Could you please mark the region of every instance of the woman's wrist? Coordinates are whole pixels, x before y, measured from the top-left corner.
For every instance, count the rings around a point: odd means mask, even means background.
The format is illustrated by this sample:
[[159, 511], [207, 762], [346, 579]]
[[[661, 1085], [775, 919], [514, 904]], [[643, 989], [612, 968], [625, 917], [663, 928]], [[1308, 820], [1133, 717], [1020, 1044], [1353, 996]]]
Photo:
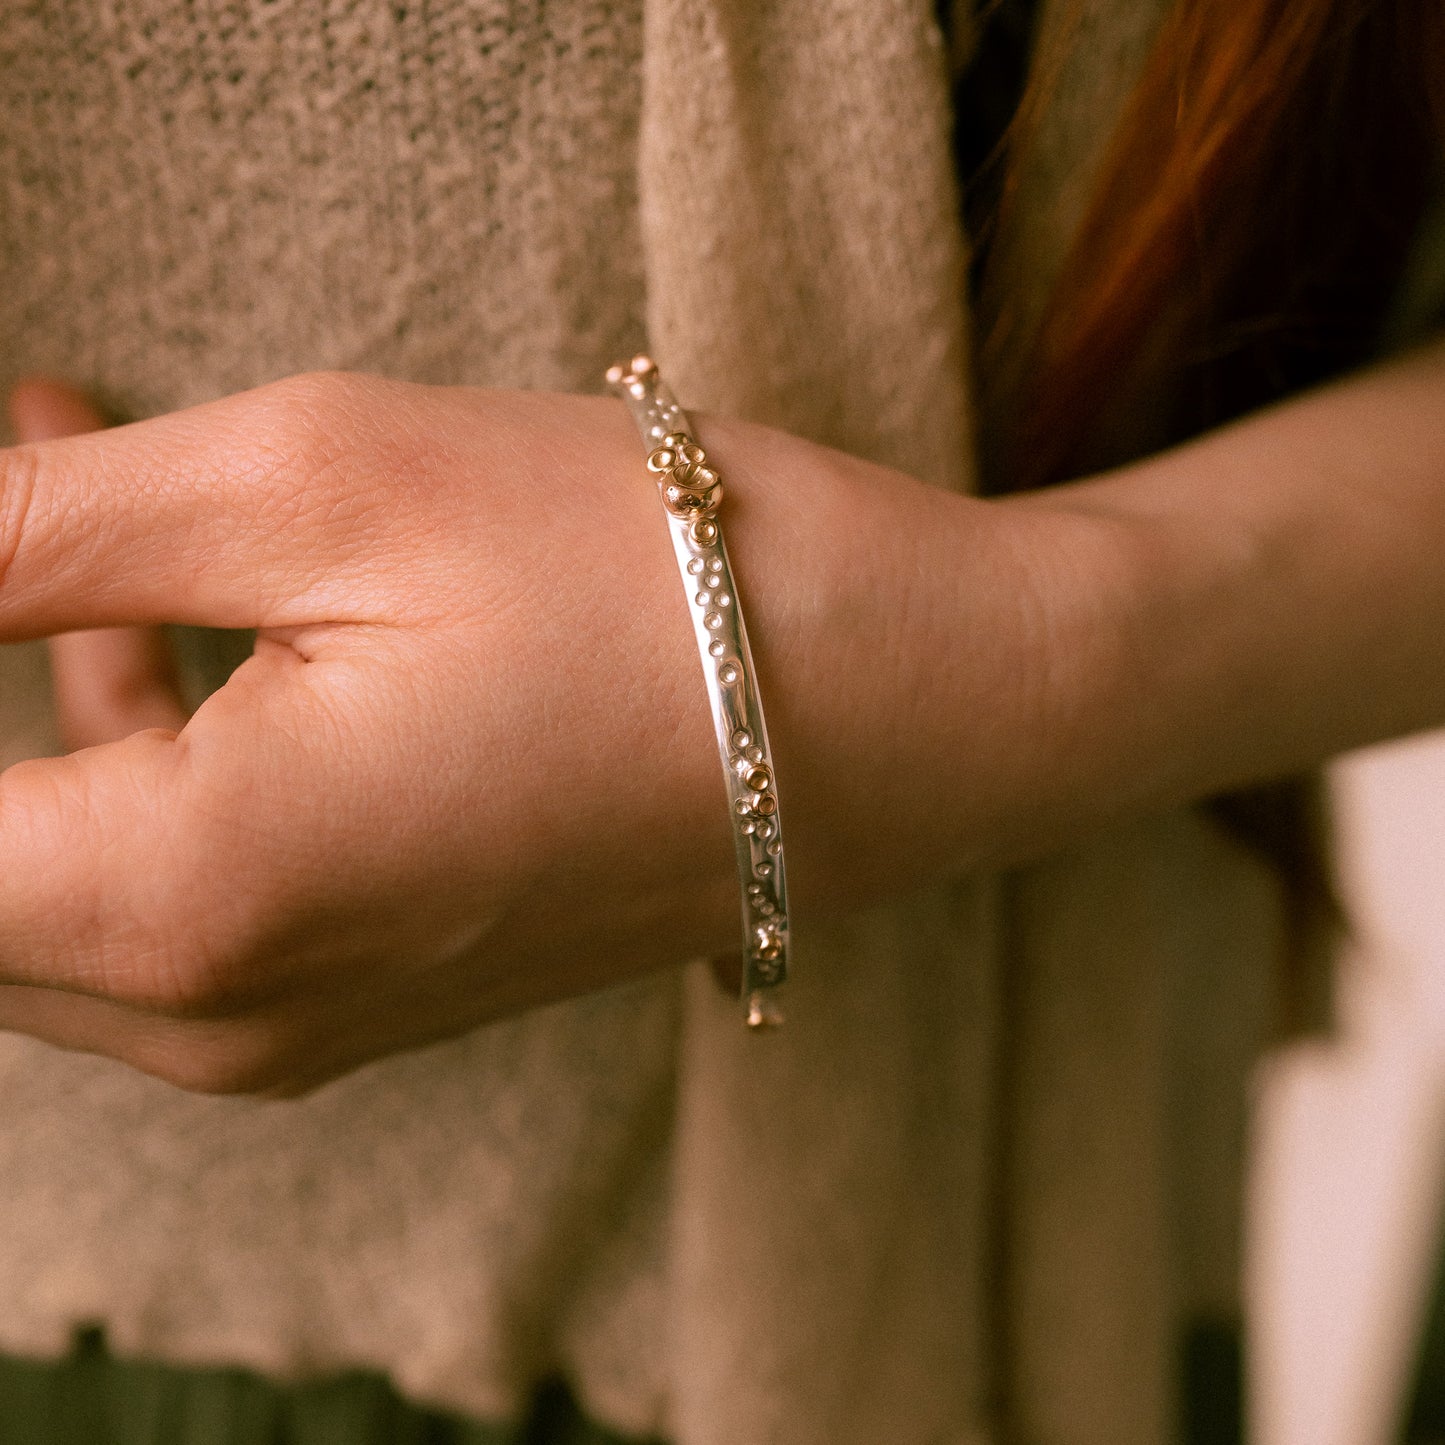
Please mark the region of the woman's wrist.
[[1098, 692], [1097, 669], [1108, 662], [1107, 611], [1117, 605], [1125, 554], [1110, 527], [1062, 513], [1024, 512], [941, 489], [783, 434], [706, 417], [697, 428], [729, 481], [728, 547], [745, 600], [789, 826], [790, 885], [796, 914], [858, 906], [963, 870], [1038, 851], [1069, 826], [1057, 799], [1073, 795], [1066, 775], [1079, 746], [1069, 736], [1095, 724], [1080, 711]]
[[1159, 457], [1049, 491], [989, 502], [948, 492], [797, 440], [718, 420], [706, 425], [734, 481], [729, 544], [748, 602], [780, 776], [789, 807], [794, 912], [857, 904], [950, 874], [1038, 856], [1114, 818], [1180, 804], [1319, 763], [1338, 750], [1445, 720], [1445, 571], [1445, 348], [1436, 348], [1289, 402]]

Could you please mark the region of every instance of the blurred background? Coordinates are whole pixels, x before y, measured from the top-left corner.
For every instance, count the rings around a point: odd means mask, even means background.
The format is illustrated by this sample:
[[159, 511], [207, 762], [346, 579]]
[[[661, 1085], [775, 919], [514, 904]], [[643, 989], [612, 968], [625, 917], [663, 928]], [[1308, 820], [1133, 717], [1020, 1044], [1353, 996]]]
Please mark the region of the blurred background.
[[1293, 1046], [1269, 1057], [1259, 1076], [1246, 1286], [1250, 1321], [1246, 1438], [1271, 1445], [1445, 1445], [1445, 732], [1354, 753], [1334, 766], [1331, 780], [1340, 822], [1341, 874], [1356, 936], [1342, 966], [1337, 1037]]

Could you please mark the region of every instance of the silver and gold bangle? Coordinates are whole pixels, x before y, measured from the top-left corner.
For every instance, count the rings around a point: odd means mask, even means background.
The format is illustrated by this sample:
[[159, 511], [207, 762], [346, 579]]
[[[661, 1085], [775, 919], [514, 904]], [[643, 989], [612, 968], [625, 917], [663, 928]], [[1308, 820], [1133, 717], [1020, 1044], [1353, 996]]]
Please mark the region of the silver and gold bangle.
[[648, 449], [647, 467], [657, 480], [699, 650], [725, 778], [742, 896], [744, 942], [742, 992], [747, 1025], [755, 1029], [782, 1023], [778, 991], [787, 979], [789, 941], [781, 817], [771, 752], [756, 684], [756, 674], [717, 514], [723, 493], [721, 480], [694, 436], [689, 422], [647, 355], [610, 367], [606, 379], [627, 403]]

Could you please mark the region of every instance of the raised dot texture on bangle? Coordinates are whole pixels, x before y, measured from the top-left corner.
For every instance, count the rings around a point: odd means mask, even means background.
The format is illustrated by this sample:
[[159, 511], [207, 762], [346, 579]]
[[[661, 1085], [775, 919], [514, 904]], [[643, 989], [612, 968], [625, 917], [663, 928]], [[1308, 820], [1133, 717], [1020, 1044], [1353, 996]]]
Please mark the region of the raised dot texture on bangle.
[[728, 561], [718, 514], [727, 487], [649, 357], [640, 355], [610, 368], [606, 378], [627, 403], [644, 441], [646, 468], [657, 486], [693, 622], [729, 798], [741, 893], [744, 952], [743, 997], [746, 1022], [754, 1029], [782, 1022], [776, 992], [787, 978], [789, 943], [781, 814], [776, 783], [742, 611]]

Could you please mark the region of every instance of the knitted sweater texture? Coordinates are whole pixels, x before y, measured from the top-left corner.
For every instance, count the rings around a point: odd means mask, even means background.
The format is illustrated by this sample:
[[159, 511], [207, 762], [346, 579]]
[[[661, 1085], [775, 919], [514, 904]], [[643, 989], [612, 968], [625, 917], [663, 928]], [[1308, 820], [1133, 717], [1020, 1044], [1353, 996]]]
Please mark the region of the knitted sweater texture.
[[[1192, 1309], [1231, 1307], [1241, 1081], [1252, 1049], [1277, 902], [1270, 879], [1197, 818], [1141, 822], [1010, 880], [963, 878], [871, 912], [799, 930], [790, 1026], [761, 1049], [697, 964], [375, 1064], [298, 1102], [193, 1098], [115, 1064], [0, 1035], [0, 1349], [58, 1353], [78, 1323], [100, 1321], [121, 1354], [248, 1364], [284, 1377], [374, 1365], [417, 1398], [499, 1420], [515, 1413], [538, 1377], [560, 1369], [599, 1419], [689, 1445], [835, 1445], [986, 1440], [1003, 1392], [1015, 1427], [1037, 1441], [1155, 1445], [1169, 1435], [1174, 1324]], [[945, 63], [929, 0], [13, 0], [0, 14], [0, 385], [41, 370], [84, 384], [122, 417], [145, 417], [313, 367], [359, 368], [419, 381], [591, 390], [614, 357], [651, 345], [688, 405], [764, 420], [961, 490], [972, 479], [965, 259], [950, 157]], [[0, 762], [53, 750], [43, 652], [0, 649]], [[193, 687], [216, 687], [245, 641], [197, 632], [181, 638]]]

